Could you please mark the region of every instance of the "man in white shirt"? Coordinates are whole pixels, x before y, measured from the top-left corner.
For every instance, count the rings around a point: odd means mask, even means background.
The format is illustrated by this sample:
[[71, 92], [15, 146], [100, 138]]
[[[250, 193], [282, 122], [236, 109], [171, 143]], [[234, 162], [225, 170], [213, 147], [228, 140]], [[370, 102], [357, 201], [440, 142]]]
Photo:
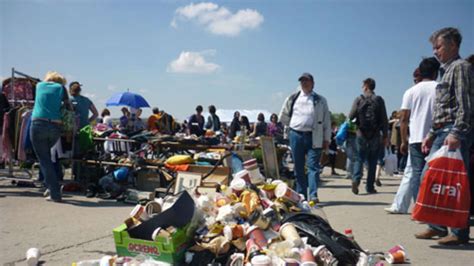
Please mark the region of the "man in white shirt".
[[[432, 57], [423, 59], [419, 66], [422, 81], [409, 89], [404, 93], [401, 109], [401, 121], [400, 130], [402, 142], [400, 150], [403, 154], [407, 154], [409, 148], [409, 154], [413, 171], [410, 186], [412, 190], [414, 199], [416, 200], [420, 184], [420, 177], [425, 164], [425, 158], [426, 154], [423, 153], [421, 148], [423, 139], [429, 132], [432, 125], [437, 82], [435, 82], [440, 65], [436, 58]], [[408, 128], [410, 133], [408, 138]]]
[[[331, 136], [331, 119], [326, 99], [313, 91], [314, 85], [314, 80], [312, 75], [308, 73], [303, 73], [299, 78], [300, 85], [297, 92], [290, 95], [284, 102], [280, 115], [280, 121], [290, 129], [288, 136], [293, 157], [294, 163], [294, 172], [296, 179], [296, 189], [298, 193], [305, 195], [306, 199], [319, 203], [317, 192], [320, 170], [320, 159], [322, 150], [328, 148]], [[305, 159], [308, 170], [308, 176], [305, 175]]]
[[[424, 137], [430, 129], [432, 122], [432, 118], [437, 82], [435, 82], [440, 63], [434, 58], [427, 58], [422, 61], [414, 74], [414, 79], [415, 85], [408, 89], [404, 94], [400, 112], [401, 114], [400, 130], [402, 140], [400, 152], [408, 155], [407, 165], [405, 169], [403, 178], [391, 207], [383, 209], [391, 214], [407, 213], [410, 205], [411, 198], [416, 201], [421, 179], [421, 175], [419, 163], [424, 164], [424, 158], [421, 162], [419, 159], [421, 153], [416, 150], [414, 155], [410, 148], [418, 149]], [[417, 158], [416, 161], [417, 166], [415, 179], [411, 159], [412, 155]], [[424, 76], [421, 75], [420, 67], [423, 68]], [[408, 127], [410, 131], [410, 136], [408, 140], [408, 136]]]

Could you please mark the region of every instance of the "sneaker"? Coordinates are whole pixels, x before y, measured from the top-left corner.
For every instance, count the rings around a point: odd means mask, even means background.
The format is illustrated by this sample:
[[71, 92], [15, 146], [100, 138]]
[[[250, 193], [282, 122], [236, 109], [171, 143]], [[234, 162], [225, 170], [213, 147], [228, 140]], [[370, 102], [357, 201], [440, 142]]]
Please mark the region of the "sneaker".
[[313, 198], [309, 201], [311, 202], [311, 201], [315, 204], [321, 203], [320, 202], [319, 198]]
[[382, 185], [382, 184], [379, 178], [378, 177], [375, 181], [376, 186], [381, 187]]
[[441, 231], [429, 228], [424, 231], [420, 233], [415, 234], [415, 237], [418, 239], [433, 239], [434, 237], [438, 237], [442, 238], [448, 235], [446, 231]]
[[452, 246], [466, 244], [470, 241], [467, 239], [463, 240], [456, 236], [452, 234], [449, 235], [444, 237], [443, 237], [438, 240], [438, 244], [443, 245], [448, 245]]
[[47, 196], [49, 197], [46, 197], [46, 201], [49, 201], [58, 203], [62, 203], [62, 199], [61, 198], [57, 199], [52, 199], [51, 196]]
[[[50, 196], [50, 189], [46, 189], [43, 193], [43, 196], [46, 197]], [[60, 190], [60, 194], [62, 197], [63, 193], [64, 185], [61, 185]]]
[[103, 199], [114, 199], [114, 197], [110, 194], [112, 193], [104, 192], [102, 193], [98, 193], [97, 196], [98, 198]]
[[407, 214], [404, 212], [402, 212], [394, 209], [390, 207], [384, 208], [384, 210], [389, 214]]
[[373, 189], [369, 190], [367, 190], [367, 193], [370, 194], [374, 194], [378, 193], [377, 190]]
[[359, 183], [357, 182], [352, 182], [352, 191], [356, 196], [359, 192], [359, 188], [358, 190]]

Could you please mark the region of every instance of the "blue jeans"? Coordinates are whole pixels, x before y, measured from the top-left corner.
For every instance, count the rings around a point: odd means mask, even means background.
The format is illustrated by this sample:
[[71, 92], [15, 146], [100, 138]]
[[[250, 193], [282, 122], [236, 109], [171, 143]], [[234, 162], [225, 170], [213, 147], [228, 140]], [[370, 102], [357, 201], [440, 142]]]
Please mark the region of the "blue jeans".
[[[430, 154], [434, 153], [442, 147], [445, 139], [448, 135], [453, 125], [448, 125], [443, 128], [439, 129], [434, 132], [435, 140], [434, 138], [433, 144], [430, 151]], [[473, 135], [473, 131], [465, 138], [461, 140], [461, 144], [460, 148], [462, 156], [466, 169], [466, 170], [469, 175], [469, 152], [472, 141]], [[465, 228], [451, 228], [451, 232], [461, 240], [469, 240], [469, 229], [470, 231], [469, 222], [469, 215], [468, 218], [468, 226]], [[437, 225], [429, 224], [429, 227], [441, 231], [448, 231], [447, 227]], [[423, 170], [423, 177], [427, 170], [427, 166], [426, 164]], [[471, 182], [472, 182], [472, 177], [469, 177]]]
[[[60, 181], [62, 181], [64, 177], [61, 164], [57, 155], [56, 156], [56, 162], [53, 163], [54, 168], [58, 179]], [[38, 181], [42, 181], [45, 185], [46, 188], [47, 186], [47, 185], [45, 181], [44, 175], [40, 168]]]
[[46, 187], [49, 188], [51, 197], [54, 200], [60, 200], [61, 198], [60, 187], [57, 174], [51, 159], [51, 149], [55, 144], [59, 138], [61, 133], [61, 127], [60, 125], [40, 120], [33, 120], [30, 130], [30, 134], [33, 147], [38, 160], [39, 160], [41, 172], [43, 173], [45, 180]]
[[[317, 198], [317, 191], [320, 174], [320, 166], [321, 148], [312, 148], [312, 132], [298, 132], [290, 129], [289, 136], [289, 140], [294, 162], [294, 172], [296, 179], [296, 191], [299, 193], [304, 195], [309, 200]], [[307, 176], [305, 173], [305, 160], [308, 171]], [[309, 196], [308, 193], [308, 187], [309, 189]]]
[[[410, 155], [408, 156], [407, 163], [405, 168], [403, 177], [401, 181], [398, 189], [393, 201], [391, 208], [396, 211], [403, 213], [407, 213], [410, 206], [413, 190], [411, 187], [411, 180], [413, 176], [411, 161]], [[416, 198], [414, 198], [414, 202], [416, 202]]]
[[346, 166], [347, 174], [348, 176], [352, 178], [353, 172], [353, 167], [355, 159], [355, 155], [356, 149], [355, 145], [356, 140], [356, 136], [354, 135], [348, 135], [348, 136], [345, 143], [345, 150], [347, 158]]
[[356, 136], [356, 150], [354, 166], [352, 180], [359, 185], [362, 177], [364, 161], [365, 163], [367, 160], [368, 168], [368, 172], [366, 186], [366, 191], [374, 191], [374, 186], [377, 162], [379, 155], [381, 147], [382, 146], [380, 136], [376, 136], [371, 139], [367, 139], [362, 136]]
[[423, 154], [421, 148], [422, 144], [420, 143], [414, 143], [409, 145], [409, 154], [411, 162], [412, 170], [412, 177], [410, 180], [410, 187], [412, 190], [412, 194], [415, 200], [416, 201], [421, 181], [421, 175], [424, 168], [426, 162], [425, 160], [426, 154]]

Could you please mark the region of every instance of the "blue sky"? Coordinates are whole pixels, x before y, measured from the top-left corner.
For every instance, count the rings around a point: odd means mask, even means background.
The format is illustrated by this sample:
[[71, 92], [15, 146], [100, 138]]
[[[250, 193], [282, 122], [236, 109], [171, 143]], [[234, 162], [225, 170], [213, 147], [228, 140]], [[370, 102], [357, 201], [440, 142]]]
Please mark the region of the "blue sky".
[[[152, 106], [156, 106], [182, 119], [193, 113], [196, 105], [215, 104], [218, 109], [260, 109], [278, 113], [285, 97], [296, 89], [298, 76], [303, 72], [311, 72], [315, 78], [315, 90], [327, 98], [331, 112], [347, 113], [355, 97], [361, 93], [361, 81], [369, 76], [377, 81], [376, 93], [385, 98], [388, 111], [398, 109], [404, 91], [412, 85], [412, 73], [422, 58], [433, 54], [428, 39], [430, 34], [437, 29], [448, 26], [459, 28], [463, 35], [461, 57], [474, 53], [474, 1], [470, 0], [363, 0], [308, 1], [304, 0], [242, 1], [214, 1], [210, 2], [131, 0], [72, 0], [66, 1], [44, 0], [1, 0], [0, 5], [0, 75], [2, 79], [10, 75], [12, 67], [41, 79], [48, 70], [55, 70], [64, 74], [69, 81], [79, 80], [84, 85], [83, 93], [94, 101], [99, 111], [105, 107], [105, 102], [112, 94], [129, 89], [144, 96]], [[119, 108], [111, 108], [113, 116], [119, 114]]]

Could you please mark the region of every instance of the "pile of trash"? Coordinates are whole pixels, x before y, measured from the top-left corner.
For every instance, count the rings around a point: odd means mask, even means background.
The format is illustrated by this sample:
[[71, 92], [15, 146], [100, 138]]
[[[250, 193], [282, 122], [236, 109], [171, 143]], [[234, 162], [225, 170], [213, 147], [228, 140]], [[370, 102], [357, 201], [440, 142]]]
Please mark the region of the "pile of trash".
[[[258, 171], [243, 170], [235, 175], [229, 186], [223, 185], [213, 191], [208, 191], [204, 194], [199, 194], [193, 189], [181, 193], [151, 200], [135, 206], [123, 225], [114, 230], [117, 253], [120, 257], [112, 258], [107, 265], [227, 265], [235, 266], [246, 265], [266, 266], [275, 265], [302, 265], [306, 266], [325, 265], [384, 265], [384, 261], [391, 263], [405, 262], [406, 258], [404, 248], [398, 245], [385, 254], [371, 254], [363, 250], [354, 239], [350, 229], [341, 234], [332, 229], [323, 210], [312, 202], [307, 201], [286, 183], [280, 180], [265, 180]], [[144, 260], [131, 259], [140, 255]]]

